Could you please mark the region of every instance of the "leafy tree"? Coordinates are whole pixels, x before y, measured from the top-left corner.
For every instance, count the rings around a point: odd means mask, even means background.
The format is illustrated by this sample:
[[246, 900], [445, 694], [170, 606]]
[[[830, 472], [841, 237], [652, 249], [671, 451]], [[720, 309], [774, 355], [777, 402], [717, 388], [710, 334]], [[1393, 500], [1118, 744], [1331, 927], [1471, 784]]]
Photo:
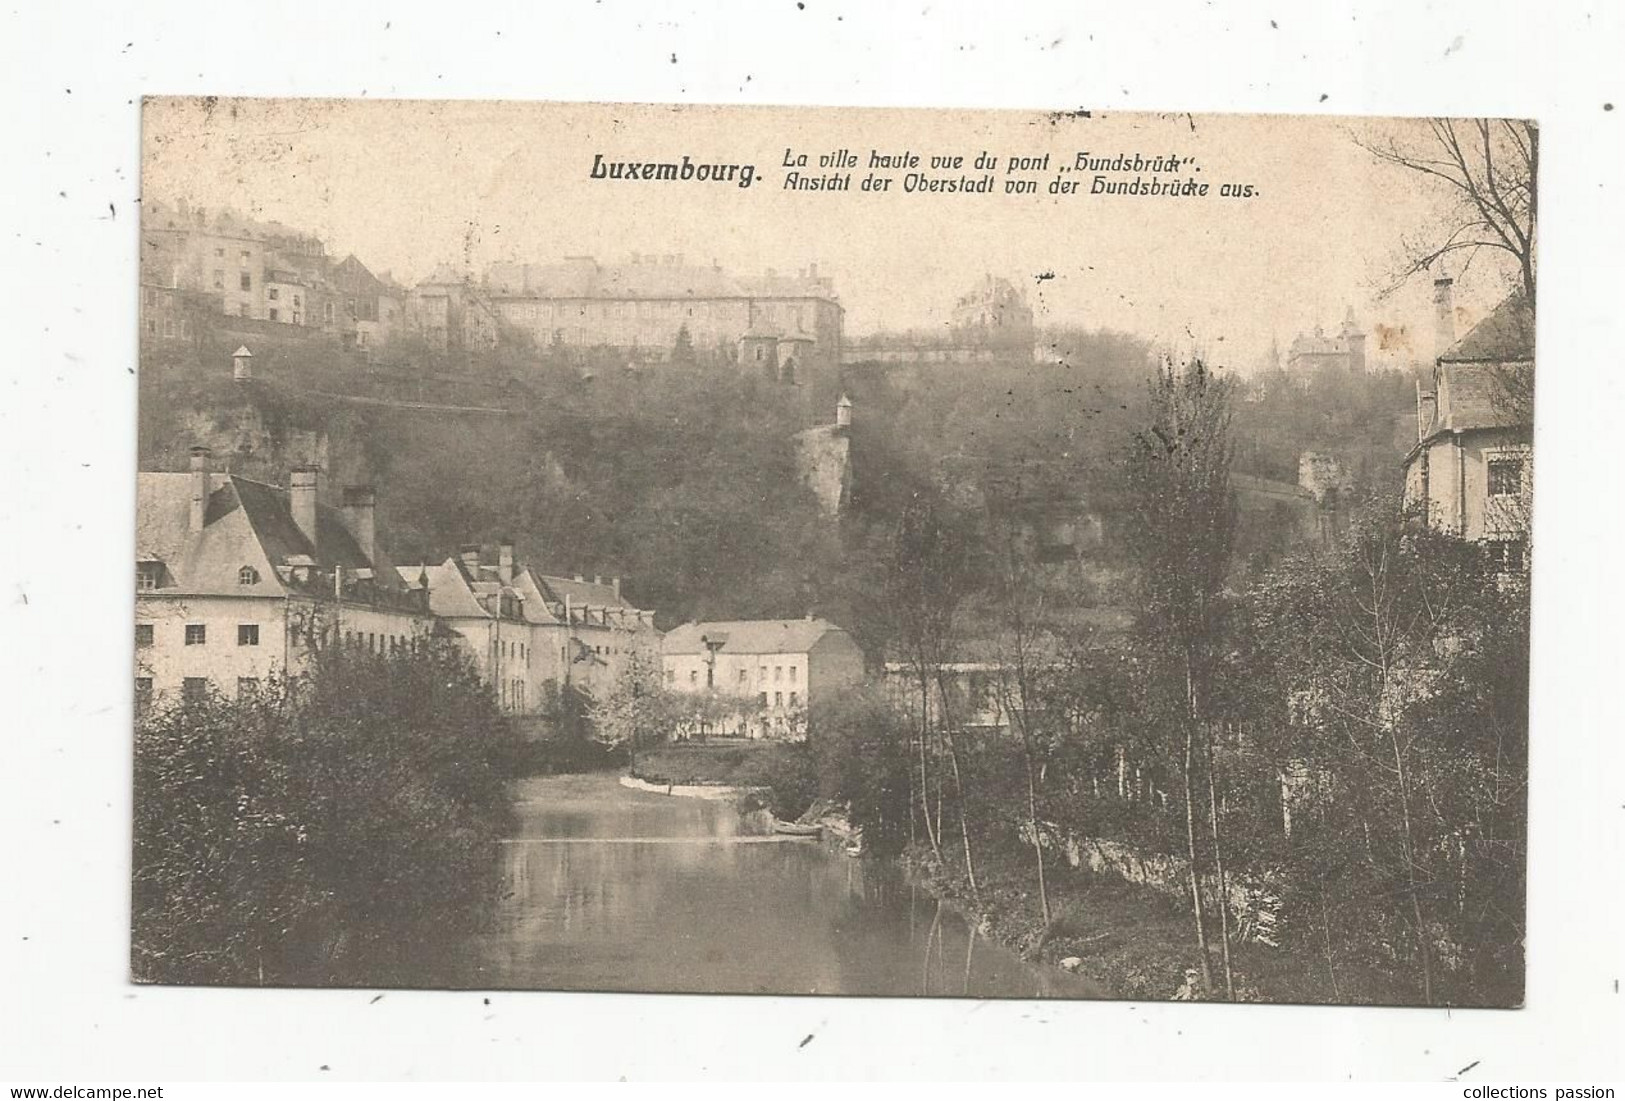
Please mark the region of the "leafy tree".
[[133, 975], [144, 981], [223, 983], [322, 983], [342, 980], [369, 943], [407, 938], [428, 925], [470, 925], [491, 895], [494, 846], [512, 827], [506, 781], [515, 773], [516, 743], [489, 692], [460, 654], [437, 649], [385, 657], [346, 651], [321, 652], [311, 672], [232, 702], [217, 696], [176, 701], [143, 717], [136, 729], [132, 921]]

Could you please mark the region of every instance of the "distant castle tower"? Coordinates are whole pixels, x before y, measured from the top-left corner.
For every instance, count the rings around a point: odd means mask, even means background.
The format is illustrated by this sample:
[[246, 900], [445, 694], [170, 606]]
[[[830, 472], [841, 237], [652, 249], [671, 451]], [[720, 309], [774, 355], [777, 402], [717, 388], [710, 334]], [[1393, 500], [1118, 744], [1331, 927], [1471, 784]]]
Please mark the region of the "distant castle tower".
[[1341, 370], [1353, 373], [1364, 373], [1366, 369], [1366, 335], [1356, 319], [1352, 307], [1348, 306], [1339, 334], [1329, 338], [1320, 326], [1316, 326], [1312, 335], [1299, 334], [1288, 347], [1287, 368], [1294, 373], [1306, 373], [1330, 370]]

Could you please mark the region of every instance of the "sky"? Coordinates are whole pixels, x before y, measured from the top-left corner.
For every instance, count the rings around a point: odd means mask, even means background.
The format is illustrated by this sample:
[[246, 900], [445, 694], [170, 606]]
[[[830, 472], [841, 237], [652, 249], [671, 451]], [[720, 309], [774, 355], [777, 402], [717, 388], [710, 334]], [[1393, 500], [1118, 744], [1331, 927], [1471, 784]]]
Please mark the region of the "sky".
[[[235, 210], [316, 232], [338, 258], [349, 252], [409, 285], [443, 262], [477, 274], [491, 261], [555, 262], [572, 254], [619, 262], [632, 253], [677, 254], [739, 274], [796, 271], [814, 263], [832, 279], [846, 311], [848, 334], [945, 324], [954, 300], [987, 273], [1024, 287], [1041, 323], [1121, 330], [1246, 371], [1318, 324], [1335, 333], [1350, 306], [1363, 326], [1405, 327], [1412, 340], [1368, 341], [1373, 359], [1396, 365], [1431, 355], [1431, 282], [1421, 277], [1387, 295], [1403, 242], [1440, 223], [1447, 197], [1425, 178], [1378, 162], [1353, 139], [1376, 132], [1420, 138], [1420, 122], [1299, 116], [1061, 115], [1044, 113], [481, 102], [154, 99], [143, 110], [143, 199]], [[1170, 177], [1208, 183], [1208, 197], [1175, 199], [1088, 195], [1092, 172], [1059, 173], [1081, 154], [1191, 157]], [[884, 194], [861, 190], [871, 154], [916, 154], [927, 177], [977, 177], [976, 155], [997, 157], [994, 194], [904, 193], [901, 169]], [[589, 175], [597, 153], [606, 161], [754, 164], [758, 179], [748, 188], [706, 182], [597, 180]], [[1507, 288], [1505, 268], [1487, 254], [1455, 276], [1463, 327], [1492, 308]], [[808, 154], [806, 174], [821, 175], [819, 156], [846, 149], [858, 158], [849, 193], [786, 190], [787, 158]], [[1007, 160], [1048, 154], [1050, 171], [1010, 175]], [[1038, 194], [1004, 194], [1010, 178], [1037, 180]], [[1253, 198], [1221, 197], [1226, 183], [1253, 186]], [[1078, 181], [1078, 194], [1051, 195], [1049, 181]], [[932, 168], [932, 155], [965, 157], [961, 168]]]

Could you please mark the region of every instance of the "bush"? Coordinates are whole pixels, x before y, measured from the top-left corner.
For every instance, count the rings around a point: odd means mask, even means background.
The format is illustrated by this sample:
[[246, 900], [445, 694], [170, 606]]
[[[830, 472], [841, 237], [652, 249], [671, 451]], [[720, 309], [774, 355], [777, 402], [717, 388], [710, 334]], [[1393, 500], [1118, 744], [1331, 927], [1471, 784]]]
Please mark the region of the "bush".
[[234, 703], [217, 696], [182, 702], [149, 715], [136, 729], [132, 973], [138, 981], [213, 983], [321, 983], [341, 980], [339, 946], [377, 936], [396, 936], [424, 926], [468, 926], [494, 893], [496, 841], [513, 827], [506, 783], [517, 767], [520, 747], [484, 686], [461, 655], [439, 650], [387, 659], [350, 653], [321, 655], [311, 673]]

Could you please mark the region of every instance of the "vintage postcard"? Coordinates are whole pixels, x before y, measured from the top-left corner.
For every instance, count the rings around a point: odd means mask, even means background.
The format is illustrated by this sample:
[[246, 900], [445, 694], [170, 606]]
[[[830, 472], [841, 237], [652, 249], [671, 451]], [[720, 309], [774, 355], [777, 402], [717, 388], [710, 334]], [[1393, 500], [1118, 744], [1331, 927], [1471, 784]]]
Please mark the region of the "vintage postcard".
[[143, 107], [131, 975], [147, 983], [1219, 1001], [1517, 1007], [1523, 1000], [1538, 127], [1527, 121], [159, 97]]

